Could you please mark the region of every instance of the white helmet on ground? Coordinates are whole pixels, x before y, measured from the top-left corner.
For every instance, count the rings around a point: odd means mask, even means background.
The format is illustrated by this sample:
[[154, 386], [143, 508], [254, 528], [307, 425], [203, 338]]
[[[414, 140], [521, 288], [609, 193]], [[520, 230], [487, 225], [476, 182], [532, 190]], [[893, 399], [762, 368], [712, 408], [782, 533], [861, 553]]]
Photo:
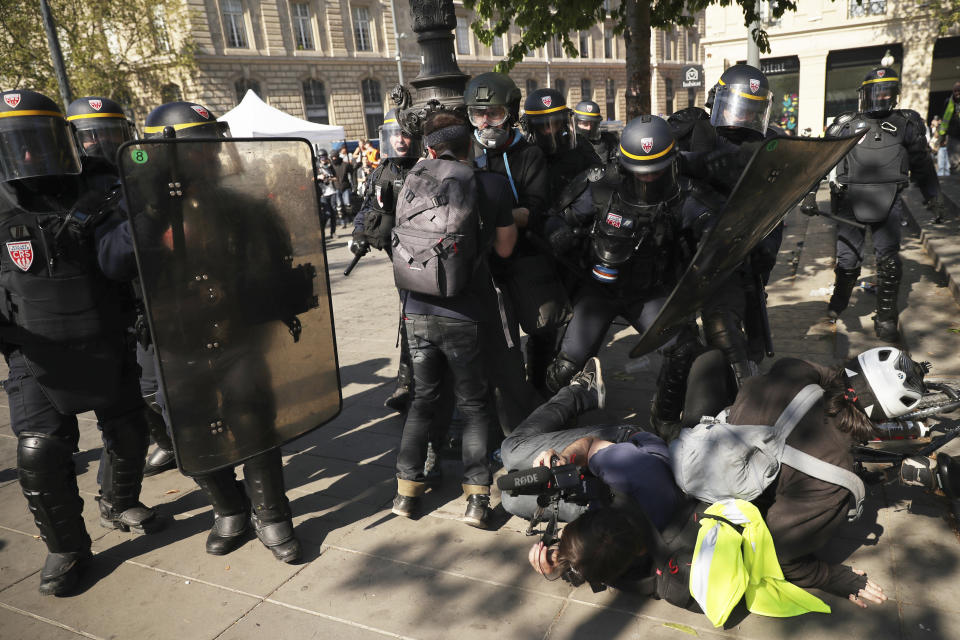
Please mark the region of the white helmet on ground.
[[907, 413], [917, 406], [925, 391], [923, 376], [929, 371], [930, 363], [916, 363], [905, 352], [893, 347], [879, 347], [865, 351], [845, 364], [845, 375], [854, 394], [850, 399], [873, 421], [882, 421], [898, 417]]

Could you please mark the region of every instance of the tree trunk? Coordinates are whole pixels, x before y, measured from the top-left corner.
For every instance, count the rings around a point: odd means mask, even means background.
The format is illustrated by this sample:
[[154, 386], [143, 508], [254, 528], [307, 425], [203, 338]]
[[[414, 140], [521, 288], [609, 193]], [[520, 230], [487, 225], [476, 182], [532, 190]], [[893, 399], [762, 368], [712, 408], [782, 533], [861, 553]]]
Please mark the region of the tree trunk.
[[650, 55], [651, 29], [650, 24], [651, 0], [626, 0], [626, 28], [624, 34], [626, 46], [626, 73], [627, 77], [626, 98], [626, 122], [643, 114], [652, 114], [651, 101], [651, 62]]

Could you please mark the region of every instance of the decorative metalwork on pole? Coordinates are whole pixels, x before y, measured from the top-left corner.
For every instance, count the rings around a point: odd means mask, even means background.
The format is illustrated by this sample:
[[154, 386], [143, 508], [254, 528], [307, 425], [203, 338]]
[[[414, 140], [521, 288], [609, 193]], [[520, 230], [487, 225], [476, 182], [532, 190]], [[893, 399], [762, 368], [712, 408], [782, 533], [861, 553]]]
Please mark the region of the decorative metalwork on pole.
[[453, 0], [410, 0], [414, 31], [421, 50], [421, 68], [418, 76], [410, 81], [414, 94], [405, 85], [396, 85], [390, 97], [397, 106], [398, 120], [402, 128], [416, 135], [422, 134], [422, 125], [428, 113], [439, 110], [463, 111], [463, 93], [469, 77], [460, 70], [456, 59], [453, 30], [457, 27]]

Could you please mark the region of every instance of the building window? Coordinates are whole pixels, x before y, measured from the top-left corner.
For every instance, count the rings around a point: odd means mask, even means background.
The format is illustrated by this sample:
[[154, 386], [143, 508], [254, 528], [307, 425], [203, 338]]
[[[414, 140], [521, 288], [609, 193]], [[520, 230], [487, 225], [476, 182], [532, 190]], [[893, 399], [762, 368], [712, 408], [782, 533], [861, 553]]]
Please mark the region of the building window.
[[504, 41], [502, 36], [495, 36], [492, 43], [491, 48], [491, 52], [493, 56], [502, 57], [504, 54]]
[[457, 53], [461, 55], [470, 55], [470, 31], [468, 19], [462, 16], [458, 16], [456, 19], [456, 39]]
[[886, 0], [848, 0], [848, 17], [860, 17], [878, 15], [885, 15], [886, 11]]
[[557, 78], [554, 83], [554, 88], [564, 97], [565, 101], [567, 97], [566, 84], [564, 78]]
[[169, 52], [171, 49], [163, 6], [155, 6], [153, 9], [153, 15], [154, 37], [157, 50], [163, 53]]
[[665, 32], [663, 38], [663, 59], [668, 61], [674, 59], [673, 53], [674, 43], [674, 34], [671, 32]]
[[667, 114], [672, 114], [674, 111], [674, 91], [672, 79], [668, 78], [664, 79], [665, 91], [665, 97], [666, 99], [665, 110]]
[[612, 59], [616, 57], [614, 34], [612, 28], [609, 27], [605, 29], [604, 36], [604, 59]]
[[526, 90], [526, 95], [528, 96], [532, 93], [537, 90], [538, 86], [537, 79], [530, 78], [526, 80], [525, 86]]
[[579, 37], [579, 53], [582, 58], [589, 58], [589, 47], [590, 39], [589, 32], [580, 32]]
[[241, 78], [235, 82], [235, 88], [238, 104], [244, 97], [248, 90], [252, 90], [258, 97], [263, 98], [260, 83], [254, 80], [246, 79]]
[[550, 45], [550, 49], [551, 55], [553, 59], [558, 59], [562, 58], [563, 54], [563, 50], [561, 41], [559, 36], [555, 35], [551, 38]]
[[695, 62], [699, 60], [699, 46], [698, 35], [693, 31], [687, 33], [687, 60]]
[[296, 48], [299, 50], [314, 50], [314, 44], [310, 14], [309, 5], [305, 1], [291, 4]]
[[244, 20], [244, 14], [241, 0], [223, 0], [222, 8], [226, 37], [227, 47], [234, 48], [247, 48], [248, 46]]
[[329, 118], [324, 83], [313, 79], [308, 79], [303, 82], [303, 88], [306, 118], [308, 121], [321, 124], [329, 124]]
[[616, 89], [615, 80], [609, 77], [606, 81], [606, 108], [607, 120], [616, 120]]
[[353, 7], [355, 47], [357, 51], [372, 51], [371, 25], [369, 9], [363, 6]]
[[696, 89], [692, 88], [687, 88], [687, 107], [695, 106], [696, 96]]
[[589, 78], [581, 78], [581, 100], [592, 100], [592, 89], [591, 82]]
[[378, 133], [378, 127], [382, 124], [384, 115], [383, 108], [383, 95], [379, 81], [370, 78], [362, 80], [361, 86], [364, 106], [364, 113], [367, 137], [372, 139], [377, 137]]
[[161, 97], [161, 103], [165, 104], [171, 102], [182, 101], [182, 93], [180, 87], [174, 83], [170, 83], [163, 86], [160, 93]]

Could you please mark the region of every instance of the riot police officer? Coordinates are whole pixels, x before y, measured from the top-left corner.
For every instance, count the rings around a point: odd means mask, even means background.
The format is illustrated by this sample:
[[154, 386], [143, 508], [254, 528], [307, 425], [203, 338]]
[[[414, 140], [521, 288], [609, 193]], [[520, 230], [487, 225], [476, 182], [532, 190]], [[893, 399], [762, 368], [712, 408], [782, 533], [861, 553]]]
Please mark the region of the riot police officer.
[[0, 259], [0, 282], [3, 304], [2, 350], [10, 371], [4, 386], [9, 398], [12, 428], [18, 439], [19, 482], [49, 553], [40, 576], [40, 593], [62, 595], [71, 591], [91, 557], [90, 538], [85, 528], [72, 453], [77, 450], [79, 435], [77, 414], [90, 410], [96, 413], [104, 443], [99, 501], [100, 523], [104, 527], [149, 534], [163, 526], [156, 513], [139, 502], [148, 433], [136, 380], [136, 367], [126, 330], [134, 320], [118, 286], [106, 278], [99, 265], [94, 232], [110, 202], [118, 197], [113, 172], [87, 171], [83, 173], [67, 122], [57, 105], [45, 96], [25, 89], [0, 93], [0, 229], [7, 246]]
[[[825, 134], [832, 137], [848, 136], [867, 131], [863, 138], [838, 165], [831, 203], [838, 216], [864, 223], [871, 229], [877, 267], [877, 310], [874, 319], [875, 333], [880, 339], [891, 342], [899, 341], [898, 318], [898, 296], [903, 267], [899, 258], [902, 212], [901, 192], [911, 179], [917, 183], [928, 202], [939, 203], [939, 185], [934, 164], [927, 148], [922, 117], [913, 110], [896, 109], [900, 88], [898, 73], [890, 67], [877, 67], [865, 76], [859, 88], [859, 112], [840, 114]], [[835, 322], [848, 305], [853, 287], [860, 275], [865, 230], [851, 225], [837, 224], [837, 260], [834, 292], [828, 304], [828, 320]], [[805, 198], [800, 211], [811, 215], [817, 212], [815, 190]]]
[[[103, 170], [115, 173], [117, 151], [123, 143], [136, 138], [136, 130], [133, 123], [128, 119], [118, 102], [102, 96], [87, 96], [73, 101], [67, 108], [67, 120], [71, 125], [84, 167], [98, 163], [109, 164]], [[137, 353], [137, 362], [141, 369], [140, 382], [141, 392], [146, 403], [145, 416], [151, 437], [157, 445], [156, 449], [147, 456], [143, 472], [144, 476], [148, 477], [176, 467], [172, 444], [166, 432], [166, 426], [160, 413], [156, 398], [158, 386], [154, 369], [154, 353], [140, 302], [136, 321]]]
[[[144, 123], [145, 137], [210, 139], [210, 157], [197, 159], [188, 155], [204, 152], [200, 145], [185, 149], [183, 161], [195, 172], [182, 193], [203, 216], [193, 219], [194, 230], [144, 212], [131, 212], [131, 225], [143, 225], [143, 236], [156, 238], [156, 251], [167, 252], [162, 237], [170, 229], [175, 252], [183, 255], [188, 264], [166, 270], [160, 276], [175, 279], [179, 273], [209, 273], [213, 279], [211, 305], [195, 312], [198, 318], [181, 316], [180, 322], [196, 322], [203, 326], [184, 326], [181, 343], [168, 346], [169, 359], [164, 361], [167, 393], [174, 397], [179, 391], [195, 399], [194, 415], [222, 415], [231, 430], [231, 441], [258, 440], [275, 419], [275, 406], [266, 363], [259, 354], [243, 346], [258, 339], [258, 329], [243, 318], [251, 314], [236, 297], [243, 289], [235, 262], [268, 275], [292, 250], [283, 244], [288, 232], [274, 228], [269, 215], [259, 218], [258, 240], [233, 233], [230, 222], [251, 208], [214, 182], [222, 168], [215, 139], [229, 136], [229, 126], [200, 104], [173, 101], [151, 110]], [[245, 484], [238, 483], [233, 466], [193, 477], [213, 507], [214, 523], [206, 542], [206, 553], [223, 556], [244, 543], [249, 527], [278, 560], [289, 563], [298, 560], [301, 548], [294, 534], [289, 503], [286, 496], [279, 447], [243, 460]], [[217, 354], [196, 356], [189, 331], [215, 331], [226, 344]], [[208, 424], [175, 425], [181, 435], [208, 428]], [[116, 278], [134, 275], [118, 267], [109, 273]], [[192, 283], [175, 281], [171, 286], [189, 289]], [[161, 398], [166, 413], [171, 399]], [[218, 227], [223, 231], [212, 235], [210, 227]], [[130, 234], [128, 224], [119, 227]], [[221, 242], [209, 241], [215, 234]], [[147, 277], [142, 286], [151, 286]]]
[[[559, 353], [547, 369], [547, 389], [553, 393], [569, 383], [590, 357], [596, 355], [613, 320], [620, 315], [641, 333], [653, 322], [690, 257], [681, 235], [685, 207], [695, 206], [691, 198], [685, 198], [679, 183], [679, 156], [670, 126], [662, 118], [645, 115], [631, 121], [621, 134], [618, 158], [618, 178], [613, 186], [606, 180], [591, 184], [591, 200], [586, 208], [577, 207], [566, 214], [564, 224], [588, 231], [587, 240], [560, 258], [576, 275], [579, 283], [574, 297], [574, 313], [563, 335]], [[669, 437], [678, 426], [683, 404], [686, 376], [697, 348], [694, 332], [686, 329], [660, 349], [664, 359], [658, 382], [658, 389], [651, 412], [651, 421], [658, 433]]]
[[617, 135], [610, 131], [601, 130], [602, 117], [599, 106], [596, 102], [589, 100], [583, 100], [576, 105], [573, 110], [573, 117], [577, 133], [585, 137], [592, 145], [597, 155], [605, 166], [615, 161], [618, 152], [619, 140]]
[[[396, 200], [408, 172], [423, 154], [421, 138], [403, 131], [397, 120], [396, 110], [391, 110], [387, 115], [380, 129], [381, 162], [367, 180], [369, 186], [361, 208], [354, 220], [353, 242], [350, 250], [356, 255], [363, 255], [371, 247], [390, 252], [391, 232], [395, 224]], [[409, 403], [412, 380], [412, 368], [406, 331], [400, 330], [401, 350], [396, 389], [385, 402], [385, 406], [404, 413]]]
[[67, 121], [71, 124], [81, 157], [102, 159], [115, 167], [117, 149], [125, 142], [136, 138], [136, 131], [134, 125], [126, 116], [120, 104], [109, 98], [98, 96], [87, 96], [73, 101], [67, 108]]
[[[686, 143], [694, 156], [725, 160], [723, 171], [717, 171], [710, 161], [701, 164], [706, 167], [703, 175], [694, 180], [694, 192], [700, 200], [710, 203], [712, 210], [719, 211], [756, 145], [765, 138], [777, 134], [768, 127], [772, 96], [766, 76], [757, 68], [744, 64], [738, 64], [726, 69], [716, 85], [709, 121], [716, 131], [712, 141], [699, 113], [693, 111], [675, 119], [676, 128], [689, 131]], [[738, 382], [757, 373], [759, 364], [768, 348], [769, 337], [765, 329], [765, 286], [773, 269], [782, 239], [783, 227], [781, 223], [752, 251], [747, 261], [722, 283], [717, 283], [717, 294], [705, 303], [701, 312], [707, 344], [724, 352]], [[694, 219], [685, 220], [685, 226], [698, 239], [712, 227], [712, 215], [701, 215]]]

